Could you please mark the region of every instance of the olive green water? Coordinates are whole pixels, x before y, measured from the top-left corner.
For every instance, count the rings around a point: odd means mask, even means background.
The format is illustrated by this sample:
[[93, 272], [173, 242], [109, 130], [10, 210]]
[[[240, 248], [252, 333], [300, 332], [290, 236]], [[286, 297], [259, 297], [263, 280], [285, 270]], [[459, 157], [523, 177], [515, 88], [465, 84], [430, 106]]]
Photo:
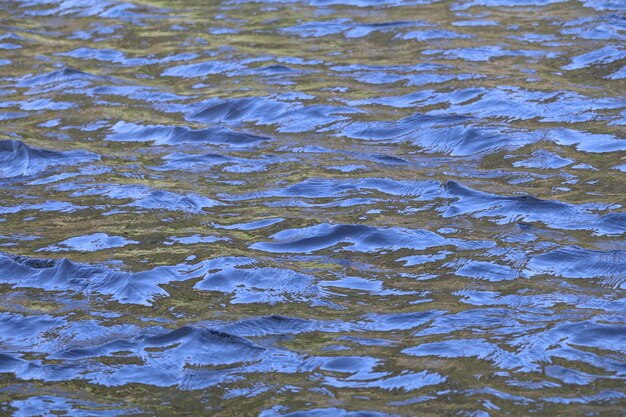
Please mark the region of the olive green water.
[[[424, 1], [313, 0], [292, 1], [163, 1], [7, 0], [0, 3], [0, 140], [0, 244], [6, 253], [0, 261], [0, 414], [25, 416], [52, 415], [379, 416], [528, 416], [624, 416], [626, 251], [625, 18], [622, 1], [540, 1], [526, 0]], [[47, 264], [29, 258], [68, 259]]]

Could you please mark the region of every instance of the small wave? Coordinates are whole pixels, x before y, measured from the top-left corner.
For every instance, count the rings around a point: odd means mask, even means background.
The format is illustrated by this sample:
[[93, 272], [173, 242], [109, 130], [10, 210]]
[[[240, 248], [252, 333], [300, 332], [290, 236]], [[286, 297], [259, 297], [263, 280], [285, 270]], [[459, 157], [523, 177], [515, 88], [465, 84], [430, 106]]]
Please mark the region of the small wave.
[[0, 140], [0, 178], [11, 178], [25, 176], [33, 176], [53, 167], [68, 165], [74, 165], [87, 162], [99, 160], [99, 156], [90, 152], [84, 151], [57, 151], [47, 150], [29, 146], [18, 140]]
[[181, 126], [177, 127], [153, 125], [144, 126], [132, 123], [120, 121], [112, 127], [112, 133], [108, 135], [105, 139], [111, 141], [134, 142], [151, 142], [157, 145], [173, 145], [185, 143], [196, 144], [221, 144], [231, 146], [251, 146], [270, 139], [265, 137], [236, 132], [226, 128], [208, 128], [196, 130]]

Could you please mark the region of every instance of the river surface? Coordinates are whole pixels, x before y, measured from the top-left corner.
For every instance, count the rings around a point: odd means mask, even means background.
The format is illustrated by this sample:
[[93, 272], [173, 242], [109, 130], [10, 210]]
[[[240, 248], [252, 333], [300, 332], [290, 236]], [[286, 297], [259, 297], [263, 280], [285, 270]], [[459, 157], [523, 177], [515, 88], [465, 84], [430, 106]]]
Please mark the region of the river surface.
[[163, 416], [186, 415], [286, 417], [485, 416], [624, 416], [626, 395], [626, 3], [622, 0], [130, 0], [1, 0], [0, 13], [0, 416]]

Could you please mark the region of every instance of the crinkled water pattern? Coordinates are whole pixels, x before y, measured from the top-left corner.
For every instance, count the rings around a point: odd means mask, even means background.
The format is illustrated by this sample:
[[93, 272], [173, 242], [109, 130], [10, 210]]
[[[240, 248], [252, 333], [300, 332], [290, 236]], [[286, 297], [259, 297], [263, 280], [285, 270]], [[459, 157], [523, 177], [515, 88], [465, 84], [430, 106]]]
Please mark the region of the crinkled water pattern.
[[626, 402], [626, 1], [608, 0], [2, 0], [0, 12], [0, 415], [161, 416], [188, 415], [290, 417], [438, 416], [622, 416]]

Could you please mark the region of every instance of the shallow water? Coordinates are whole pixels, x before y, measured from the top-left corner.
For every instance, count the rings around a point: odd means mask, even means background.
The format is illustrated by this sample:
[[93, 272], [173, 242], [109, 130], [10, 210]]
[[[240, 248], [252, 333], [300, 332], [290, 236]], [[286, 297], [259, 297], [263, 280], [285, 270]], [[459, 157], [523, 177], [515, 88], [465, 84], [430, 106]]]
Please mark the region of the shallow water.
[[100, 416], [139, 415], [294, 416], [619, 416], [626, 405], [626, 133], [626, 4], [621, 0], [211, 0], [5, 0], [0, 3], [0, 306], [0, 414]]

